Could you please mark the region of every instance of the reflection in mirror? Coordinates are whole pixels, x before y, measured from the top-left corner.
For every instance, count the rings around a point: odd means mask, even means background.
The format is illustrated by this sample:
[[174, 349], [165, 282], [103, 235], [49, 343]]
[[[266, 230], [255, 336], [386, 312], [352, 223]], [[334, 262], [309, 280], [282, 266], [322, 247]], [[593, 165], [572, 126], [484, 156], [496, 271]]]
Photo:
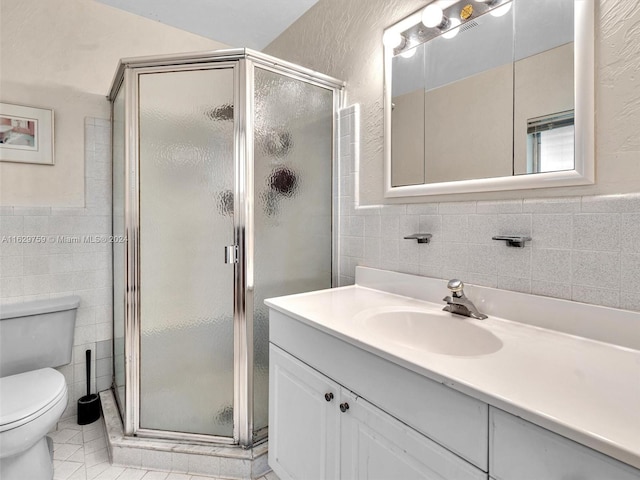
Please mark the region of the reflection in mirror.
[[437, 28], [428, 28], [421, 23], [406, 30], [402, 44], [390, 52], [395, 54], [387, 65], [391, 66], [391, 187], [500, 177], [574, 169], [574, 0], [499, 0], [489, 4], [472, 1], [459, 2], [444, 8], [444, 19]]

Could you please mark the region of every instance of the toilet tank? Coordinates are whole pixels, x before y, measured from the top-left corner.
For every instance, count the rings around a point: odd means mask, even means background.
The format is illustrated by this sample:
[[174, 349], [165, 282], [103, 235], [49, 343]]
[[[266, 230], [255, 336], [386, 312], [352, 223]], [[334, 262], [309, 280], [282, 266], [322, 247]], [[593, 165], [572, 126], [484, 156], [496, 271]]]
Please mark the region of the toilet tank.
[[71, 362], [75, 328], [76, 312], [81, 299], [77, 296], [64, 297], [0, 306], [0, 377], [21, 373], [47, 367], [57, 367]]

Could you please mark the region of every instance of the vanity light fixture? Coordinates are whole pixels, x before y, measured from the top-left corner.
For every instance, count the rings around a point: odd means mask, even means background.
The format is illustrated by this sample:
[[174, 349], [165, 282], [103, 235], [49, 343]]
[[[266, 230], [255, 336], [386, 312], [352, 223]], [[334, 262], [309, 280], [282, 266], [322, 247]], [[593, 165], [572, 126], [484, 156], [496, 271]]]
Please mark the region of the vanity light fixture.
[[512, 2], [511, 1], [494, 9], [489, 12], [492, 16], [496, 17], [500, 17], [508, 13], [510, 10], [512, 6]]
[[416, 47], [412, 47], [407, 49], [400, 54], [401, 57], [406, 58], [410, 58], [414, 56], [417, 50], [417, 48]]
[[422, 15], [422, 22], [426, 27], [431, 28], [437, 28], [441, 30], [447, 29], [451, 23], [449, 18], [444, 15], [442, 8], [435, 4], [431, 4], [424, 8]]
[[460, 20], [456, 18], [449, 19], [451, 24], [449, 30], [442, 35], [443, 38], [448, 39], [454, 38], [459, 32], [461, 30], [458, 28], [461, 24], [461, 20]]
[[407, 41], [404, 36], [400, 33], [395, 31], [390, 31], [390, 30], [384, 33], [382, 41], [384, 46], [390, 48], [397, 48]]

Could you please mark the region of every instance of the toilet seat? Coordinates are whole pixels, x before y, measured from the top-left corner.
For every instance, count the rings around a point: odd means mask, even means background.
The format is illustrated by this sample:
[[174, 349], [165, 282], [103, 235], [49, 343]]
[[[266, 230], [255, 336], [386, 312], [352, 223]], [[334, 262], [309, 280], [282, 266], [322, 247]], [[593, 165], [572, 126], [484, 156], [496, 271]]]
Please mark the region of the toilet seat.
[[66, 396], [67, 390], [65, 379], [61, 373], [51, 368], [45, 368], [0, 378], [0, 432], [4, 432], [18, 427], [30, 422], [46, 413]]

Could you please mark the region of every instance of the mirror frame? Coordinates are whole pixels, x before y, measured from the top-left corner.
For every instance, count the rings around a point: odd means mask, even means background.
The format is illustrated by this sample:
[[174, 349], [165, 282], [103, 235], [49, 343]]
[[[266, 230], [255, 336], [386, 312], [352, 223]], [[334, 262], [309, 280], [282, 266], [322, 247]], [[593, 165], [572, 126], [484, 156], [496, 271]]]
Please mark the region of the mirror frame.
[[[403, 186], [391, 186], [391, 114], [392, 92], [391, 88], [393, 48], [384, 46], [384, 197], [389, 198], [514, 190], [595, 184], [595, 110], [594, 87], [595, 69], [594, 0], [575, 0], [574, 24], [575, 28], [574, 48], [575, 144], [575, 168], [571, 170], [499, 177]], [[423, 8], [383, 31], [403, 32], [420, 22]]]

